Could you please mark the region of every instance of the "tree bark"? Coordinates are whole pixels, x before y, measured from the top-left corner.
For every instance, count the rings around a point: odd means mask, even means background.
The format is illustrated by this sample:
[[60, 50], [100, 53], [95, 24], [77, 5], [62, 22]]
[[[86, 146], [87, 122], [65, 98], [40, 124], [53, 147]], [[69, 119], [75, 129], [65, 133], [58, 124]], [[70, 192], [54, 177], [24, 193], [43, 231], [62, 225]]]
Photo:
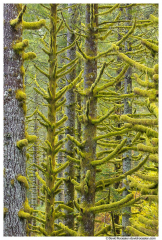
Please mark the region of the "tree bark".
[[[83, 137], [85, 141], [85, 145], [83, 149], [84, 156], [81, 162], [81, 207], [85, 208], [85, 212], [81, 214], [82, 218], [81, 223], [79, 228], [79, 232], [81, 236], [94, 236], [94, 226], [95, 214], [88, 211], [88, 207], [94, 206], [95, 202], [95, 187], [96, 167], [91, 165], [91, 161], [96, 160], [96, 142], [94, 139], [96, 135], [96, 126], [92, 122], [87, 119], [84, 125], [83, 133]], [[86, 4], [86, 27], [89, 31], [88, 35], [85, 41], [85, 51], [86, 55], [91, 56], [97, 56], [97, 39], [95, 35], [97, 33], [95, 28], [98, 24], [97, 16], [94, 15], [98, 13], [98, 4]], [[86, 60], [84, 70], [84, 87], [85, 91], [90, 89], [95, 80], [97, 76], [97, 62], [96, 58], [91, 60]], [[96, 119], [97, 117], [97, 98], [94, 97], [92, 92], [85, 97], [85, 102], [86, 114], [87, 118]], [[89, 173], [90, 171], [90, 175], [88, 183], [85, 187], [84, 180], [86, 176], [88, 170]]]
[[10, 24], [10, 20], [17, 18], [18, 15], [22, 8], [20, 4], [4, 4], [4, 207], [7, 212], [4, 217], [4, 236], [26, 236], [26, 220], [18, 218], [18, 213], [23, 206], [26, 196], [26, 187], [21, 183], [17, 181], [17, 175], [19, 174], [25, 177], [26, 171], [26, 152], [25, 148], [19, 149], [17, 148], [16, 143], [18, 141], [25, 138], [25, 129], [24, 125], [25, 117], [24, 111], [22, 107], [22, 102], [16, 99], [16, 91], [19, 89], [23, 89], [23, 77], [20, 70], [23, 63], [22, 57], [14, 52], [13, 48], [13, 44], [17, 41], [21, 41], [22, 30], [21, 27], [16, 29], [12, 28]]
[[[129, 234], [128, 233], [124, 231], [126, 227], [130, 225], [129, 220], [129, 219], [131, 216], [131, 207], [125, 207], [124, 209], [123, 207], [122, 224], [123, 228], [122, 233], [123, 236], [129, 236]], [[124, 94], [130, 94], [132, 91], [132, 81], [131, 77], [132, 73], [132, 69], [133, 68], [129, 67], [127, 72], [125, 75], [124, 90]], [[123, 154], [123, 174], [131, 169], [131, 150], [130, 150]], [[129, 102], [129, 100], [130, 99], [126, 98], [124, 100], [124, 114], [132, 114], [132, 107]], [[127, 7], [126, 10], [126, 20], [131, 20], [132, 18], [132, 14], [131, 7]], [[126, 51], [131, 51], [131, 45], [130, 41], [126, 41], [125, 46]], [[127, 187], [125, 188], [127, 189], [123, 191], [123, 197], [127, 196], [129, 193]], [[127, 137], [127, 144], [130, 144], [131, 142], [131, 138], [129, 137]], [[123, 182], [123, 187], [125, 187], [126, 186]], [[126, 180], [127, 182], [127, 179]]]
[[[74, 87], [72, 88], [66, 92], [66, 105], [65, 112], [68, 119], [65, 124], [66, 128], [65, 135], [70, 134], [68, 135], [74, 136], [75, 134], [75, 98]], [[66, 169], [65, 176], [67, 180], [65, 181], [64, 190], [64, 201], [66, 205], [72, 208], [74, 208], [73, 202], [74, 198], [74, 186], [71, 182], [72, 179], [74, 179], [74, 173], [75, 175], [74, 166], [74, 162], [70, 162], [68, 167]], [[70, 7], [74, 4], [68, 4], [70, 8], [68, 9], [69, 19], [69, 27], [73, 30], [76, 23], [76, 7]], [[69, 211], [64, 210], [66, 214], [65, 221], [65, 225], [69, 227], [70, 229], [74, 229], [74, 215], [70, 215]], [[70, 157], [74, 157], [74, 143], [69, 140], [65, 143], [65, 147]], [[69, 62], [75, 59], [76, 57], [76, 46], [74, 45], [73, 47], [67, 50], [67, 57], [70, 59]], [[76, 75], [76, 68], [75, 68], [67, 75], [66, 86], [70, 83], [75, 79]], [[75, 39], [75, 35], [71, 32], [68, 29], [67, 34], [67, 46], [71, 45], [74, 41]], [[67, 154], [65, 157], [65, 161], [67, 161]]]

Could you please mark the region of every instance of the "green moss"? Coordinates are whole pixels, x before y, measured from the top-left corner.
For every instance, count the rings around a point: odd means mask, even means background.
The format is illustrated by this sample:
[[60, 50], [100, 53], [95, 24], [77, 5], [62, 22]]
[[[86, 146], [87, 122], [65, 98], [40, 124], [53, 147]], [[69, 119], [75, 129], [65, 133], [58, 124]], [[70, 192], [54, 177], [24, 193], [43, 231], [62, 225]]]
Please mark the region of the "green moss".
[[38, 137], [35, 135], [27, 135], [26, 137], [29, 143], [33, 143], [37, 141]]
[[157, 90], [153, 89], [149, 90], [144, 90], [137, 87], [134, 88], [134, 93], [142, 97], [149, 97], [149, 100], [152, 101], [156, 100], [157, 94], [158, 93]]
[[154, 74], [153, 76], [153, 80], [156, 82], [158, 82], [159, 78], [159, 74]]
[[25, 69], [23, 65], [22, 65], [20, 69], [21, 75], [24, 76], [25, 74]]
[[24, 147], [28, 145], [28, 140], [27, 139], [24, 139], [17, 141], [16, 145], [20, 150]]
[[14, 179], [10, 179], [12, 180], [10, 182], [13, 187], [14, 185]]
[[19, 16], [15, 19], [13, 19], [10, 21], [10, 25], [14, 28], [16, 28], [22, 23], [22, 19], [24, 12], [25, 14], [26, 9], [26, 5], [24, 5], [22, 9], [18, 15]]
[[149, 160], [153, 162], [158, 163], [158, 155], [156, 154], [150, 154], [149, 156]]
[[56, 174], [60, 172], [66, 168], [69, 164], [69, 161], [68, 161], [63, 164], [61, 164], [61, 166], [55, 169], [53, 172]]
[[142, 38], [141, 43], [146, 46], [149, 50], [154, 50], [152, 51], [158, 52], [158, 46], [150, 42], [145, 39], [143, 39]]
[[150, 103], [149, 98], [147, 101], [147, 106], [150, 112], [153, 113], [158, 119], [158, 108], [155, 103]]
[[148, 81], [148, 79], [147, 79], [144, 81], [141, 80], [136, 73], [134, 75], [136, 80], [138, 84], [144, 87], [150, 88], [154, 88], [155, 86], [155, 84]]
[[29, 188], [28, 182], [26, 177], [21, 175], [19, 175], [18, 174], [17, 179], [19, 183], [23, 183], [26, 188]]
[[127, 140], [128, 139], [124, 139], [121, 143], [122, 144], [118, 144], [116, 148], [111, 152], [113, 153], [111, 153], [107, 156], [101, 160], [95, 160], [91, 162], [91, 165], [95, 166], [100, 165], [107, 162], [108, 161], [116, 156], [117, 153], [118, 155], [118, 153], [122, 148], [125, 144]]
[[150, 17], [151, 21], [152, 21], [157, 24], [158, 24], [158, 17], [154, 16], [155, 15], [150, 14]]
[[4, 207], [3, 210], [3, 211], [4, 217], [8, 211], [8, 208]]
[[22, 59], [25, 60], [31, 60], [35, 58], [36, 58], [36, 54], [33, 52], [29, 52], [27, 53], [23, 53], [22, 55]]
[[21, 218], [26, 219], [28, 219], [32, 216], [30, 214], [25, 212], [22, 210], [21, 209], [18, 213], [18, 217]]
[[78, 236], [77, 232], [73, 230], [70, 229], [66, 226], [60, 222], [59, 225], [63, 230], [69, 234], [71, 235], [69, 236]]
[[123, 207], [123, 205], [127, 203], [131, 200], [132, 200], [133, 196], [133, 194], [128, 194], [126, 197], [121, 200], [118, 201], [114, 203], [106, 204], [99, 206], [94, 207], [90, 207], [89, 210], [91, 212], [98, 213], [110, 211], [118, 209]]
[[153, 68], [149, 68], [144, 65], [137, 62], [133, 60], [123, 53], [118, 53], [119, 57], [125, 61], [133, 67], [137, 68], [137, 69], [142, 71], [151, 75], [153, 75], [154, 71], [154, 70]]
[[158, 153], [158, 147], [155, 147], [147, 146], [143, 144], [138, 144], [137, 147], [138, 151], [146, 152], [153, 153], [153, 154]]
[[136, 124], [148, 126], [158, 125], [158, 120], [156, 119], [137, 119], [131, 118], [126, 115], [122, 115], [121, 117], [121, 121], [123, 121], [133, 124], [137, 125]]
[[158, 74], [159, 70], [159, 68], [158, 64], [155, 64], [153, 68], [154, 72], [154, 74]]
[[145, 234], [140, 231], [139, 231], [136, 229], [130, 226], [127, 226], [126, 229], [126, 233], [127, 231], [130, 235], [131, 233], [131, 236], [147, 236], [147, 237], [149, 236]]
[[27, 197], [24, 203], [24, 211], [27, 213], [31, 214], [33, 212], [33, 208], [31, 208], [28, 202], [28, 201]]
[[27, 39], [25, 39], [21, 42], [16, 43], [13, 47], [14, 51], [16, 51], [18, 53], [23, 53], [21, 52], [25, 50], [24, 49], [28, 46], [29, 43]]
[[19, 89], [16, 91], [16, 99], [20, 101], [27, 99], [26, 98], [26, 94], [23, 90]]
[[140, 171], [140, 173], [135, 173], [135, 175], [144, 180], [145, 180], [156, 183], [157, 181], [158, 183], [158, 176], [152, 176], [144, 174], [143, 175]]
[[102, 234], [106, 234], [107, 236], [107, 232], [111, 230], [111, 225], [108, 225], [104, 227], [94, 235], [97, 236], [98, 236]]
[[22, 21], [22, 25], [23, 29], [34, 30], [36, 30], [42, 28], [44, 25], [45, 27], [46, 22], [45, 19], [42, 19], [37, 22], [28, 22]]
[[145, 224], [147, 226], [153, 227], [157, 227], [159, 223], [158, 224], [158, 220], [155, 219], [153, 220], [150, 219], [141, 215], [138, 216], [138, 221]]

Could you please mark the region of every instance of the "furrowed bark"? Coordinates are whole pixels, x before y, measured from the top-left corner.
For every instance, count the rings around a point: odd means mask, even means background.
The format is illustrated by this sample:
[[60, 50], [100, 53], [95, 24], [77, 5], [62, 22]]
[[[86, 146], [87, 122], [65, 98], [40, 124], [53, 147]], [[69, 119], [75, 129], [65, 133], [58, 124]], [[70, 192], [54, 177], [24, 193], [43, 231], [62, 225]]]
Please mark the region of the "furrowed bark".
[[[65, 124], [66, 128], [65, 135], [70, 134], [68, 135], [74, 136], [75, 132], [75, 96], [74, 89], [75, 87], [70, 88], [66, 93], [66, 106], [65, 111], [68, 118], [68, 119]], [[71, 182], [72, 179], [74, 179], [74, 163], [70, 162], [68, 168], [67, 166], [65, 174], [66, 180], [64, 186], [64, 203], [68, 206], [72, 208], [74, 208], [73, 202], [74, 198], [74, 186]], [[68, 4], [69, 6], [68, 10], [69, 16], [69, 27], [73, 30], [76, 23], [76, 15], [77, 11], [76, 6], [72, 7], [73, 4]], [[65, 220], [64, 222], [67, 227], [73, 230], [74, 228], [74, 216], [70, 212], [65, 210], [66, 216], [65, 215]], [[65, 147], [70, 157], [74, 157], [74, 143], [68, 138], [67, 143], [66, 141]], [[70, 60], [71, 61], [75, 59], [76, 57], [76, 47], [74, 44], [74, 46], [67, 50], [67, 56]], [[74, 68], [67, 76], [66, 84], [68, 85], [70, 83], [76, 78], [76, 68]], [[75, 40], [75, 35], [67, 29], [67, 44], [68, 46], [72, 44]], [[65, 161], [67, 161], [67, 155], [65, 155]], [[66, 234], [69, 235], [69, 233]]]
[[22, 29], [20, 25], [19, 28], [15, 29], [10, 25], [10, 20], [16, 19], [22, 8], [21, 4], [4, 4], [4, 206], [7, 211], [4, 217], [4, 236], [26, 236], [26, 219], [19, 219], [18, 213], [23, 206], [26, 196], [26, 188], [24, 184], [18, 182], [17, 177], [18, 173], [25, 177], [26, 171], [25, 161], [26, 157], [26, 152], [25, 148], [19, 149], [16, 146], [16, 142], [20, 140], [25, 138], [25, 127], [24, 129], [25, 116], [24, 111], [22, 107], [22, 101], [16, 100], [16, 91], [23, 88], [23, 77], [21, 73], [21, 69], [23, 62], [21, 55], [17, 54], [13, 49], [13, 45], [16, 41], [21, 42]]
[[[83, 150], [85, 154], [82, 159], [81, 166], [81, 207], [88, 208], [94, 206], [95, 202], [95, 185], [96, 167], [91, 165], [91, 161], [96, 160], [96, 142], [94, 139], [96, 135], [96, 126], [89, 121], [88, 120], [84, 126], [83, 133], [83, 137], [86, 142]], [[98, 22], [97, 16], [94, 15], [98, 13], [98, 4], [86, 4], [86, 27], [88, 28], [89, 32], [88, 36], [85, 41], [85, 52], [87, 56], [93, 57], [97, 55], [97, 40], [95, 36], [95, 31], [94, 26], [97, 26]], [[94, 236], [94, 224], [95, 214], [92, 212], [86, 211], [83, 213], [81, 213], [82, 218], [80, 222], [79, 231], [79, 236]], [[87, 92], [91, 87], [97, 77], [97, 62], [96, 58], [91, 60], [86, 60], [84, 70], [84, 87]], [[94, 97], [91, 91], [85, 98], [84, 102], [85, 106], [88, 105], [87, 113], [86, 114], [93, 119], [97, 119], [97, 98]], [[84, 180], [88, 172], [90, 173], [89, 180], [86, 186]], [[88, 186], [88, 191], [86, 190]], [[89, 104], [86, 102], [89, 101]]]

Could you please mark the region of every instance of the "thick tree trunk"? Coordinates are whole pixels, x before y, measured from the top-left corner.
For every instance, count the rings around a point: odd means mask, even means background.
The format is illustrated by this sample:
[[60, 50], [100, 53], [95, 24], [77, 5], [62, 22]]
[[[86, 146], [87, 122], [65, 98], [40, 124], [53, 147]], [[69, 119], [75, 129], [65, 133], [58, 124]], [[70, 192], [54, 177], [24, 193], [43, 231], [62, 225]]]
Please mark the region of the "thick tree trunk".
[[[66, 92], [66, 105], [65, 112], [68, 119], [65, 124], [66, 128], [66, 130], [65, 135], [70, 134], [68, 135], [74, 136], [75, 134], [75, 98], [74, 87], [72, 88]], [[70, 162], [68, 167], [66, 169], [65, 177], [68, 179], [65, 181], [64, 190], [64, 201], [66, 205], [72, 208], [74, 208], [73, 204], [74, 196], [74, 186], [71, 182], [72, 179], [74, 179], [74, 169], [73, 162]], [[76, 24], [76, 7], [70, 7], [74, 4], [68, 4], [70, 8], [68, 9], [69, 17], [69, 25], [71, 29], [73, 29], [75, 24]], [[65, 225], [69, 227], [70, 229], [74, 229], [74, 215], [71, 215], [70, 212], [65, 210], [66, 215], [65, 220]], [[74, 145], [72, 141], [68, 140], [65, 145], [66, 150], [68, 153], [69, 157], [74, 157]], [[67, 50], [67, 56], [70, 60], [69, 62], [75, 59], [76, 57], [76, 46], [74, 45], [73, 47]], [[75, 79], [76, 75], [76, 68], [74, 68], [67, 76], [67, 80], [66, 84], [68, 85], [70, 83]], [[68, 46], [72, 44], [73, 43], [75, 39], [75, 35], [68, 30], [67, 33], [67, 44]], [[67, 159], [65, 156], [65, 161], [67, 161]]]
[[[88, 120], [88, 117], [92, 119], [97, 119], [97, 99], [94, 97], [92, 92], [85, 97], [85, 103], [87, 120], [84, 126], [83, 133], [83, 137], [85, 141], [85, 145], [83, 149], [84, 156], [81, 162], [81, 207], [85, 208], [85, 210], [82, 214], [82, 218], [79, 230], [80, 235], [85, 236], [94, 236], [94, 226], [95, 214], [88, 211], [88, 207], [94, 206], [95, 202], [95, 186], [96, 168], [91, 165], [91, 161], [96, 160], [96, 142], [94, 139], [96, 136], [96, 126], [92, 122]], [[85, 51], [86, 55], [91, 56], [97, 56], [97, 40], [95, 35], [96, 33], [94, 26], [97, 26], [97, 18], [95, 15], [98, 11], [98, 4], [86, 4], [86, 26], [89, 31], [88, 36], [85, 42]], [[97, 76], [97, 62], [96, 58], [91, 60], [86, 60], [84, 70], [84, 88], [88, 93]], [[86, 175], [89, 175], [89, 180], [85, 187], [84, 185], [85, 181], [84, 182]]]
[[[123, 228], [124, 226], [122, 233], [123, 236], [128, 236], [129, 234], [124, 231], [126, 227], [130, 225], [129, 220], [129, 219], [131, 216], [131, 207], [125, 207], [124, 209], [123, 207], [122, 224]], [[126, 74], [125, 75], [124, 90], [124, 94], [130, 94], [132, 90], [132, 81], [131, 77], [132, 73], [132, 69], [130, 66]], [[123, 174], [131, 169], [131, 150], [130, 150], [123, 154]], [[126, 98], [124, 100], [124, 114], [132, 114], [132, 107], [129, 102], [129, 100], [130, 99]], [[129, 8], [126, 8], [126, 20], [131, 20], [132, 18], [132, 16], [131, 7], [127, 7]], [[131, 43], [128, 41], [126, 41], [125, 46], [126, 51], [131, 51]], [[127, 186], [125, 191], [123, 191], [123, 197], [127, 196], [129, 193], [127, 188]], [[129, 137], [127, 137], [127, 144], [129, 145], [131, 142], [131, 138]], [[126, 186], [123, 182], [123, 187]]]
[[25, 130], [24, 126], [25, 116], [22, 106], [22, 102], [16, 99], [16, 91], [19, 89], [23, 89], [23, 77], [20, 70], [22, 65], [22, 57], [14, 52], [13, 48], [13, 44], [17, 41], [21, 41], [21, 36], [22, 32], [21, 27], [16, 30], [10, 26], [10, 20], [17, 18], [18, 15], [21, 10], [21, 5], [17, 4], [4, 4], [4, 207], [6, 211], [4, 218], [4, 236], [26, 236], [26, 220], [18, 218], [18, 213], [23, 206], [26, 196], [26, 191], [25, 186], [21, 183], [17, 181], [17, 177], [20, 173], [20, 175], [25, 176], [26, 172], [26, 164], [25, 160], [26, 156], [26, 152], [23, 147], [21, 150], [16, 147], [16, 142], [20, 140], [25, 138]]

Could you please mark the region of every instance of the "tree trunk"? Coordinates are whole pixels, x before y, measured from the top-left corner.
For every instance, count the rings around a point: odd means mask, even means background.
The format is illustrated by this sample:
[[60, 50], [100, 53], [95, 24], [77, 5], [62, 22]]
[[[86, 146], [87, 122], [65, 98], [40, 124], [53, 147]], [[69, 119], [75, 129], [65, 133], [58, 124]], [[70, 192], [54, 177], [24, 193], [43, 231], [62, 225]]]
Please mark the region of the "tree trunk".
[[[122, 225], [124, 228], [122, 232], [122, 235], [125, 236], [129, 236], [129, 234], [124, 231], [126, 227], [130, 225], [129, 220], [129, 219], [131, 216], [131, 207], [125, 207], [124, 209], [123, 207], [122, 224]], [[125, 75], [124, 90], [124, 94], [130, 94], [132, 91], [132, 81], [131, 77], [132, 73], [132, 69], [130, 66], [126, 74]], [[127, 152], [123, 154], [123, 174], [131, 169], [131, 150], [128, 150]], [[130, 99], [126, 98], [124, 100], [124, 114], [132, 114], [132, 107], [129, 102], [129, 100]], [[132, 18], [132, 12], [131, 7], [127, 7], [129, 8], [126, 8], [126, 20], [131, 20]], [[128, 41], [126, 41], [125, 46], [126, 51], [131, 51], [131, 43]], [[125, 188], [127, 189], [123, 191], [123, 197], [127, 196], [129, 193], [127, 187]], [[131, 142], [131, 138], [129, 137], [127, 137], [127, 144], [130, 144]], [[123, 182], [123, 187], [125, 187], [126, 186]], [[126, 180], [127, 182], [127, 179]]]
[[[68, 135], [74, 136], [75, 134], [75, 98], [74, 87], [72, 88], [66, 92], [66, 105], [65, 112], [68, 119], [65, 124], [66, 128], [65, 135], [70, 134]], [[64, 201], [66, 205], [72, 208], [74, 208], [73, 202], [74, 198], [74, 186], [71, 182], [72, 179], [74, 179], [74, 169], [73, 162], [70, 162], [68, 168], [67, 166], [65, 176], [67, 180], [65, 181], [64, 190]], [[70, 8], [68, 9], [69, 17], [69, 26], [72, 30], [73, 29], [76, 23], [76, 7], [70, 7], [74, 4], [68, 4]], [[65, 210], [66, 215], [65, 220], [65, 225], [69, 227], [70, 229], [74, 229], [74, 215], [70, 215], [70, 212]], [[74, 157], [74, 144], [72, 141], [68, 140], [65, 145], [66, 150], [68, 153], [69, 157]], [[76, 46], [74, 45], [73, 47], [67, 50], [67, 56], [70, 60], [68, 61], [70, 62], [76, 58]], [[66, 86], [70, 83], [75, 79], [76, 75], [76, 68], [74, 68], [67, 76]], [[75, 39], [75, 35], [68, 30], [67, 33], [67, 46], [71, 45], [74, 41]], [[67, 156], [66, 154], [65, 161], [67, 161]]]
[[[96, 136], [96, 126], [92, 122], [88, 120], [88, 118], [95, 119], [97, 118], [97, 98], [94, 97], [92, 92], [86, 96], [85, 99], [86, 114], [87, 118], [86, 122], [84, 125], [83, 133], [83, 137], [85, 141], [85, 145], [83, 151], [84, 156], [81, 162], [81, 207], [85, 208], [85, 212], [82, 214], [82, 218], [81, 223], [79, 228], [79, 232], [81, 236], [94, 236], [94, 226], [95, 214], [88, 211], [88, 207], [94, 206], [95, 202], [95, 187], [96, 167], [91, 165], [91, 161], [96, 160], [96, 142], [94, 139]], [[91, 56], [97, 56], [97, 40], [95, 36], [96, 32], [94, 28], [98, 24], [96, 15], [98, 12], [98, 4], [86, 4], [86, 26], [89, 31], [88, 35], [85, 42], [85, 51], [86, 55]], [[84, 89], [88, 92], [95, 80], [97, 76], [97, 62], [96, 58], [91, 60], [86, 60], [84, 70]], [[85, 176], [90, 174], [88, 183], [85, 187]]]
[[20, 149], [16, 146], [16, 142], [25, 138], [25, 129], [24, 125], [25, 117], [24, 111], [22, 107], [23, 102], [16, 99], [16, 91], [23, 88], [23, 77], [20, 69], [21, 69], [23, 61], [21, 55], [14, 52], [13, 48], [13, 44], [17, 42], [21, 41], [22, 30], [21, 27], [16, 29], [12, 28], [10, 24], [10, 20], [17, 18], [18, 15], [22, 8], [20, 4], [4, 4], [4, 206], [5, 210], [4, 223], [4, 236], [26, 236], [26, 220], [18, 218], [18, 213], [23, 206], [26, 196], [26, 186], [22, 183], [18, 182], [17, 177], [19, 174], [25, 177], [26, 171], [26, 152], [25, 148]]

